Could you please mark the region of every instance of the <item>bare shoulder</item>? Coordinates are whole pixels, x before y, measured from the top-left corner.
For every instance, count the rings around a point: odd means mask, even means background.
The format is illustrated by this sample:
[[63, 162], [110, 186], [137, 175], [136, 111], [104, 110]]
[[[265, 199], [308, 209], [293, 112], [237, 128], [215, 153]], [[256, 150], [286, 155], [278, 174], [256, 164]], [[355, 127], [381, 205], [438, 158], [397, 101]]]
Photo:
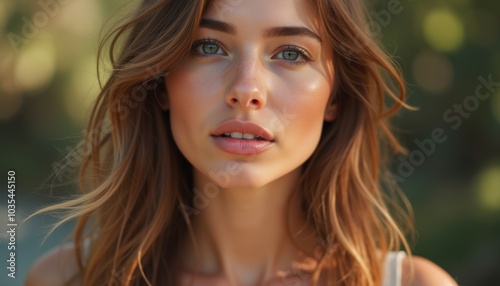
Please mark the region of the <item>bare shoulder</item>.
[[71, 244], [67, 244], [60, 246], [53, 249], [36, 261], [31, 267], [27, 275], [24, 286], [68, 286], [66, 285], [75, 286], [80, 285], [80, 281], [77, 281], [78, 273], [78, 265], [73, 245]]
[[456, 286], [458, 285], [454, 279], [443, 269], [431, 261], [422, 257], [414, 256], [411, 259], [406, 257], [403, 261], [402, 278], [402, 286]]

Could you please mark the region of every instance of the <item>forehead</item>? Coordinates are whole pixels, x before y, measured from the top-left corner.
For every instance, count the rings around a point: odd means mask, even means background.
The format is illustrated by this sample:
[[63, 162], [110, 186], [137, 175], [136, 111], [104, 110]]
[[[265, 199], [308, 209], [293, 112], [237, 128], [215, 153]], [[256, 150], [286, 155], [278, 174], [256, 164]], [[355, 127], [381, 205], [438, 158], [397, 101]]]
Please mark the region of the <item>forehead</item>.
[[316, 32], [320, 33], [322, 29], [312, 7], [311, 0], [212, 0], [208, 5], [203, 17], [231, 23], [236, 26], [241, 25], [251, 25], [256, 29], [262, 26], [282, 26], [291, 25], [295, 26], [299, 25], [307, 27]]

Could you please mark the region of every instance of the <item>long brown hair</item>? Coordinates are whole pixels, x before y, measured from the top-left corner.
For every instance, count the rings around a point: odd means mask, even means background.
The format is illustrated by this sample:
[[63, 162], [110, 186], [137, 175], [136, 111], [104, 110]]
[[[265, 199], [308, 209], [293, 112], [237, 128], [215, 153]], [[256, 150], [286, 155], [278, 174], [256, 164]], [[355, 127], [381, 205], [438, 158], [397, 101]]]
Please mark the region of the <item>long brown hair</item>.
[[[192, 167], [182, 155], [173, 140], [168, 112], [163, 111], [158, 103], [159, 96], [166, 91], [163, 79], [182, 62], [189, 52], [208, 0], [162, 1], [144, 0], [133, 16], [110, 33], [101, 44], [100, 51], [109, 43], [112, 70], [94, 105], [83, 142], [84, 155], [80, 175], [81, 195], [72, 200], [46, 208], [38, 212], [65, 210], [69, 211], [60, 223], [77, 218], [74, 234], [76, 252], [84, 285], [178, 285], [176, 266], [179, 242], [189, 236], [195, 244], [186, 207], [193, 207]], [[406, 107], [404, 82], [398, 68], [382, 50], [367, 28], [367, 14], [360, 0], [311, 0], [334, 51], [335, 77], [333, 98], [339, 111], [338, 119], [324, 125], [321, 138], [316, 150], [304, 165], [300, 183], [303, 212], [321, 240], [322, 250], [317, 255], [317, 266], [311, 276], [311, 283], [316, 286], [321, 275], [326, 272], [331, 285], [381, 286], [384, 254], [391, 250], [398, 250], [402, 245], [409, 251], [404, 232], [394, 217], [398, 208], [395, 199], [382, 190], [381, 183], [390, 149], [398, 153], [403, 150], [393, 135], [387, 120], [402, 107]], [[86, 239], [90, 240], [90, 247], [84, 258], [83, 246]], [[392, 105], [386, 107], [388, 97]]]

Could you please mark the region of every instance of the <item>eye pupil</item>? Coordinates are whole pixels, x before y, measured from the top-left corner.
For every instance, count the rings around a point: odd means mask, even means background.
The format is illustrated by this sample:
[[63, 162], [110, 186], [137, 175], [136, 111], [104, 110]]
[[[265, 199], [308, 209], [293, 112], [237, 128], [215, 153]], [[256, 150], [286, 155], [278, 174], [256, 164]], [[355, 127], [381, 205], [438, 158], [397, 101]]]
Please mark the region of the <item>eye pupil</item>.
[[283, 54], [284, 59], [289, 60], [296, 60], [298, 57], [298, 52], [292, 51], [284, 51]]
[[209, 54], [213, 54], [217, 53], [218, 49], [218, 46], [214, 44], [208, 43], [207, 44], [203, 44], [203, 52]]

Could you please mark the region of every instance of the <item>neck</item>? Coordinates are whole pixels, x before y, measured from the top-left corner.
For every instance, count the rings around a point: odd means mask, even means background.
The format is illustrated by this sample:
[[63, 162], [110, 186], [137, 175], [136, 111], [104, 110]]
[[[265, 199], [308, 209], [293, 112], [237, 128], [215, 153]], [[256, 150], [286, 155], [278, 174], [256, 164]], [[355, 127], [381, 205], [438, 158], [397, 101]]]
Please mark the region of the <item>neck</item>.
[[[200, 273], [208, 275], [226, 277], [235, 285], [259, 284], [264, 281], [273, 279], [279, 271], [288, 271], [292, 266], [293, 261], [302, 260], [306, 252], [310, 254], [313, 247], [315, 238], [300, 209], [300, 198], [297, 187], [300, 173], [298, 169], [265, 186], [255, 189], [221, 189], [206, 202], [203, 209], [198, 213], [191, 216], [193, 231], [198, 244]], [[194, 249], [190, 243], [185, 248], [191, 259], [185, 261], [183, 268], [195, 271]], [[203, 186], [208, 186], [212, 181], [198, 173], [195, 177], [195, 185], [197, 190], [203, 190]]]

